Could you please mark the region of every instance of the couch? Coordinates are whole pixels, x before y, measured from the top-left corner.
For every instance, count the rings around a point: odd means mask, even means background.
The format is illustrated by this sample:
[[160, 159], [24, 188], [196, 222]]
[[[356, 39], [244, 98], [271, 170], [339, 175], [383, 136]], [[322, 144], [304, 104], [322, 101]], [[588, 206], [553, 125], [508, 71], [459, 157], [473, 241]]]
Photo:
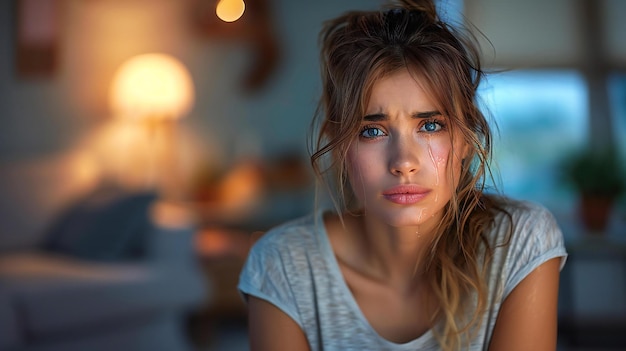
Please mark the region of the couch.
[[0, 168], [0, 351], [31, 351], [165, 350], [172, 351], [193, 349], [185, 328], [186, 318], [190, 313], [210, 300], [210, 286], [195, 259], [192, 243], [194, 232], [194, 223], [180, 208], [164, 203], [149, 192], [129, 192], [102, 186], [102, 179], [89, 160], [78, 152], [68, 152], [35, 160], [2, 162]]

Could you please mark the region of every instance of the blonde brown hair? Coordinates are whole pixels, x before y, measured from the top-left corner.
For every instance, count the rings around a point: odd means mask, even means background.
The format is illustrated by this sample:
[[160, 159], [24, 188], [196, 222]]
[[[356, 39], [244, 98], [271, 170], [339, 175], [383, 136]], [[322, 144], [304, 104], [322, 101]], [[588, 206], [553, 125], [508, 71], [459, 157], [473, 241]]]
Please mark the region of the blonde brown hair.
[[443, 350], [458, 350], [463, 340], [469, 341], [480, 323], [487, 304], [485, 270], [493, 251], [483, 234], [492, 223], [497, 212], [502, 210], [497, 197], [484, 195], [486, 177], [490, 176], [489, 166], [492, 134], [488, 121], [477, 105], [477, 90], [484, 72], [480, 66], [479, 47], [473, 35], [460, 27], [454, 28], [439, 19], [433, 1], [418, 1], [398, 1], [388, 4], [380, 11], [352, 11], [326, 22], [320, 34], [322, 93], [312, 127], [318, 128], [311, 160], [314, 170], [325, 185], [338, 194], [336, 205], [344, 210], [351, 210], [356, 201], [347, 180], [346, 163], [347, 151], [357, 135], [373, 85], [376, 81], [401, 69], [408, 69], [422, 84], [440, 112], [448, 118], [450, 137], [455, 130], [470, 147], [470, 154], [466, 157], [456, 192], [448, 204], [426, 262], [427, 279], [440, 307], [435, 317], [440, 322], [435, 332]]

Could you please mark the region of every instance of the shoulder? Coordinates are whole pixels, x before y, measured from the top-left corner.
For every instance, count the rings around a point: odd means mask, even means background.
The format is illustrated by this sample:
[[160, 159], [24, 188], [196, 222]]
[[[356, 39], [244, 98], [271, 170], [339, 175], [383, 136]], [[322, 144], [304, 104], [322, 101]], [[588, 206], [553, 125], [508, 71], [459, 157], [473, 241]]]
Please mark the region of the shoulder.
[[516, 221], [524, 221], [532, 219], [547, 221], [554, 221], [554, 218], [549, 210], [542, 204], [525, 200], [518, 200], [510, 198], [502, 198], [504, 207], [512, 216]]
[[525, 276], [541, 264], [552, 258], [561, 257], [561, 268], [567, 255], [561, 230], [554, 216], [544, 205], [533, 202], [503, 198], [501, 204], [501, 210], [496, 216], [493, 228], [488, 234], [494, 250], [494, 264], [503, 268], [506, 274], [497, 273], [500, 278], [506, 277], [505, 297]]
[[302, 326], [303, 321], [302, 306], [311, 304], [313, 287], [312, 279], [324, 265], [320, 263], [324, 258], [318, 239], [321, 235], [317, 220], [319, 213], [315, 213], [292, 220], [273, 228], [258, 239], [251, 249], [239, 277], [238, 289], [245, 299], [249, 296], [253, 296], [269, 302], [277, 307]]
[[547, 241], [557, 241], [562, 242], [562, 233], [556, 220], [551, 211], [541, 204], [534, 202], [501, 197], [499, 200], [501, 209], [495, 218], [495, 234], [500, 238], [507, 233], [512, 237], [508, 238], [514, 242], [532, 240]]
[[312, 214], [294, 219], [272, 228], [260, 237], [251, 247], [241, 276], [264, 277], [271, 275], [284, 275], [283, 279], [287, 276], [297, 276], [304, 270], [310, 269], [310, 261], [319, 259], [321, 250], [319, 245], [320, 229], [317, 221], [318, 213]]
[[308, 247], [316, 241], [316, 235], [319, 230], [317, 220], [318, 215], [314, 213], [308, 215], [290, 220], [271, 229], [262, 235], [253, 245], [251, 249], [251, 254], [256, 252], [268, 250], [275, 251], [291, 251], [300, 248]]

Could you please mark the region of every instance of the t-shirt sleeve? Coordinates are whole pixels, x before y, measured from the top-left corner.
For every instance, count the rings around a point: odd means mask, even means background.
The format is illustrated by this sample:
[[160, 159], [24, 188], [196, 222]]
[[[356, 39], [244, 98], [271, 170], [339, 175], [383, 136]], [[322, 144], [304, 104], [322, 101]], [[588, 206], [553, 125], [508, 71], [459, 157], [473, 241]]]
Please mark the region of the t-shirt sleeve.
[[513, 215], [513, 232], [510, 245], [507, 265], [509, 269], [505, 285], [504, 294], [505, 297], [527, 276], [537, 267], [551, 259], [561, 257], [560, 268], [562, 269], [565, 263], [567, 256], [562, 233], [553, 215], [544, 207], [537, 205], [533, 205], [528, 208]]
[[288, 267], [285, 261], [290, 259], [282, 254], [280, 248], [275, 245], [270, 241], [263, 238], [252, 247], [240, 274], [238, 288], [240, 294], [246, 302], [249, 296], [253, 296], [267, 301], [277, 307], [293, 319], [297, 324], [301, 326], [299, 314], [297, 310], [295, 297], [289, 280]]

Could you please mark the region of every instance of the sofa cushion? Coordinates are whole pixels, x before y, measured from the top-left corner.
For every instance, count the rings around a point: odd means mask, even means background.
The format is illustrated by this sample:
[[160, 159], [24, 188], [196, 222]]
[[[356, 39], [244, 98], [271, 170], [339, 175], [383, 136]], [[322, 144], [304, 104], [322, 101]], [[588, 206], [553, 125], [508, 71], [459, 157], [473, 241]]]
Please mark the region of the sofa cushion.
[[33, 252], [0, 256], [0, 281], [4, 282], [19, 314], [19, 318], [25, 334], [33, 338], [44, 338], [55, 334], [91, 330], [116, 323], [141, 318], [146, 318], [168, 311], [177, 311], [200, 304], [205, 297], [205, 286], [201, 274], [191, 266], [170, 269], [166, 266], [158, 266], [134, 263], [122, 263], [108, 264], [96, 262], [87, 262], [66, 257], [43, 253]]
[[53, 223], [44, 247], [45, 249], [79, 258], [102, 261], [110, 261], [132, 259], [142, 257], [145, 251], [146, 238], [152, 227], [149, 216], [149, 209], [156, 196], [155, 192], [144, 192], [130, 193], [116, 189], [108, 188], [100, 188], [71, 206]]

